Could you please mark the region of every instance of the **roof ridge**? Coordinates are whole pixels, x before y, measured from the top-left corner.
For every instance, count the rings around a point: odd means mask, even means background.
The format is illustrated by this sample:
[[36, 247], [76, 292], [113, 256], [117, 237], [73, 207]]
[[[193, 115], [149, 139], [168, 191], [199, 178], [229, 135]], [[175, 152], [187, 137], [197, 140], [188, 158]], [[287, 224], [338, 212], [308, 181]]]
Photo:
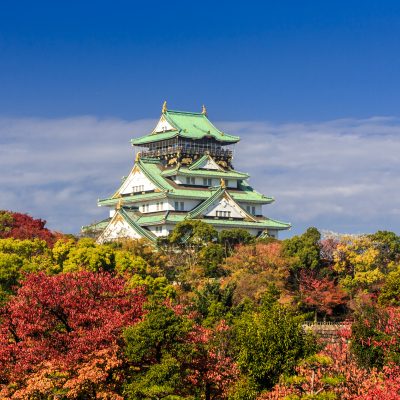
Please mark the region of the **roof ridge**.
[[201, 112], [194, 112], [188, 111], [176, 110], [172, 110], [168, 109], [164, 114], [170, 113], [170, 112], [174, 113], [187, 114], [203, 116], [205, 116], [206, 115]]
[[212, 203], [214, 201], [220, 197], [226, 190], [224, 187], [220, 186], [213, 194], [202, 202], [192, 210], [188, 213], [185, 219], [190, 218], [192, 218], [196, 216]]
[[137, 230], [144, 236], [152, 242], [154, 243], [157, 239], [155, 235], [150, 231], [146, 229], [139, 225], [136, 221], [132, 219], [126, 211], [122, 208], [118, 211], [119, 214], [123, 216], [128, 223], [133, 229]]

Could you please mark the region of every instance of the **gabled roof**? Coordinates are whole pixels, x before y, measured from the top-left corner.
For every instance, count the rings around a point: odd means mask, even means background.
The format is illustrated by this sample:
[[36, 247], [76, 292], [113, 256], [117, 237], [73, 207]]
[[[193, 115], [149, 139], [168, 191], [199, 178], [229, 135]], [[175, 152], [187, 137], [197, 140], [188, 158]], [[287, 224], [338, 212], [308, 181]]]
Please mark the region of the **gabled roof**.
[[161, 118], [165, 118], [168, 123], [168, 130], [159, 132], [160, 131], [154, 131], [150, 134], [131, 140], [132, 145], [145, 145], [149, 143], [170, 139], [177, 136], [197, 140], [206, 137], [211, 137], [218, 141], [228, 144], [229, 143], [237, 143], [240, 139], [240, 137], [226, 134], [216, 128], [207, 117], [205, 113], [198, 113], [178, 111], [168, 110], [163, 110]]
[[247, 221], [248, 220], [256, 222], [256, 219], [244, 210], [240, 205], [236, 203], [226, 190], [226, 187], [220, 186], [210, 197], [201, 203], [191, 211], [187, 213], [186, 219], [195, 218], [201, 216], [207, 209], [209, 207], [221, 198], [225, 197], [227, 201], [231, 203], [244, 217]]
[[[117, 191], [113, 194], [112, 198], [119, 198], [121, 190], [124, 186], [125, 182], [139, 169], [160, 191], [167, 191], [173, 189], [169, 182], [162, 178], [160, 169], [158, 166], [161, 162], [157, 159], [137, 159], [133, 168], [127, 178], [124, 179]], [[99, 199], [98, 203], [100, 204], [103, 201]]]
[[195, 170], [203, 168], [204, 167], [202, 166], [208, 162], [212, 163], [212, 164], [215, 168], [213, 169], [217, 170], [224, 171], [224, 169], [216, 163], [214, 159], [208, 154], [205, 154], [195, 162], [189, 166], [190, 171], [191, 170]]
[[161, 169], [157, 166], [161, 165], [159, 160], [144, 159], [139, 159], [136, 164], [144, 174], [149, 179], [159, 188], [166, 191], [173, 189], [173, 186], [161, 176]]
[[152, 232], [143, 227], [137, 223], [138, 217], [136, 213], [128, 212], [122, 207], [117, 209], [114, 215], [109, 222], [98, 239], [101, 243], [103, 240], [103, 236], [109, 226], [112, 226], [113, 223], [120, 218], [121, 218], [141, 237], [148, 239], [151, 243], [155, 243], [157, 238]]

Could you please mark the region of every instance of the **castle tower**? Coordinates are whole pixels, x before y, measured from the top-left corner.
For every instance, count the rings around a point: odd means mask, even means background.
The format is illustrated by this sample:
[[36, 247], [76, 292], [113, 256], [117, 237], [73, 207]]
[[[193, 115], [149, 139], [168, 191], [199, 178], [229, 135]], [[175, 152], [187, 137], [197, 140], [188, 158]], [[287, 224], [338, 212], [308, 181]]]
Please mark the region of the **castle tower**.
[[262, 206], [274, 202], [273, 198], [265, 196], [252, 189], [247, 182], [249, 175], [235, 170], [232, 164], [234, 146], [241, 138], [221, 132], [208, 119], [205, 107], [198, 113], [168, 110], [164, 102], [161, 116], [154, 130], [150, 134], [131, 140], [136, 152], [135, 162], [131, 171], [114, 194], [110, 197], [98, 201], [98, 206], [110, 208], [110, 216], [105, 220], [82, 229], [84, 231], [94, 231], [99, 233], [98, 242], [101, 243], [123, 237], [138, 238], [145, 238], [154, 243], [159, 236], [166, 236], [178, 222], [189, 219], [198, 219], [211, 224], [219, 231], [224, 229], [243, 228], [253, 235], [277, 237], [278, 231], [289, 229], [291, 224], [282, 222], [263, 216]]

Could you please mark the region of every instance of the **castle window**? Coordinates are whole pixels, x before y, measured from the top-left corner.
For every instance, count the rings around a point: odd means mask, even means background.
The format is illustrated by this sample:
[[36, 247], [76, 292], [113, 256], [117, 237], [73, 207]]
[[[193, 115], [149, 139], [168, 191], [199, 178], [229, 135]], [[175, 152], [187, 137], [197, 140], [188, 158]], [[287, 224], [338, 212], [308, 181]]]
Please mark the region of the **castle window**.
[[203, 178], [203, 185], [206, 186], [211, 186], [212, 184], [212, 179], [210, 178]]
[[193, 177], [186, 177], [186, 184], [191, 185], [195, 185], [195, 178]]
[[162, 226], [156, 226], [155, 229], [156, 233], [162, 233]]
[[184, 211], [184, 202], [177, 202], [176, 200], [175, 205], [175, 210], [178, 211]]
[[156, 202], [156, 210], [158, 211], [162, 211], [163, 209], [163, 204], [162, 202], [158, 202], [157, 204]]
[[231, 216], [231, 211], [216, 211], [216, 215], [217, 217], [230, 218]]
[[132, 191], [135, 193], [139, 192], [143, 192], [144, 190], [144, 185], [137, 185], [139, 186], [134, 186], [132, 187]]

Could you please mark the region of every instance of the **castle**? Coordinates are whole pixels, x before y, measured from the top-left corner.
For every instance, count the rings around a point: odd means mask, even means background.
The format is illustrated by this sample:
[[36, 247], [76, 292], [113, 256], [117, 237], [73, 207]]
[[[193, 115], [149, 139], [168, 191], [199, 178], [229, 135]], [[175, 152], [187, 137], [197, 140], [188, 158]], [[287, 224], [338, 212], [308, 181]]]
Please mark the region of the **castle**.
[[152, 133], [130, 140], [136, 151], [135, 163], [132, 170], [112, 196], [98, 201], [98, 206], [110, 208], [109, 218], [95, 224], [82, 228], [83, 233], [89, 231], [97, 233], [99, 243], [110, 241], [123, 237], [136, 238], [145, 238], [154, 243], [158, 237], [168, 235], [177, 223], [190, 219], [197, 219], [208, 223], [215, 227], [217, 231], [235, 228], [243, 228], [256, 237], [264, 236], [277, 237], [279, 231], [289, 229], [290, 224], [263, 216], [262, 206], [274, 202], [273, 198], [261, 194], [250, 187], [247, 181], [250, 175], [235, 170], [232, 163], [234, 145], [239, 142], [240, 138], [220, 131], [209, 121], [204, 105], [201, 113], [168, 110], [165, 101], [160, 118]]

